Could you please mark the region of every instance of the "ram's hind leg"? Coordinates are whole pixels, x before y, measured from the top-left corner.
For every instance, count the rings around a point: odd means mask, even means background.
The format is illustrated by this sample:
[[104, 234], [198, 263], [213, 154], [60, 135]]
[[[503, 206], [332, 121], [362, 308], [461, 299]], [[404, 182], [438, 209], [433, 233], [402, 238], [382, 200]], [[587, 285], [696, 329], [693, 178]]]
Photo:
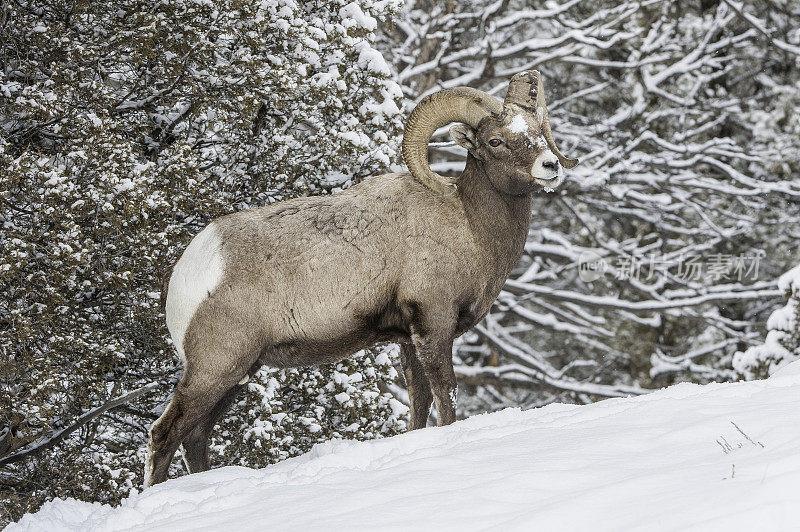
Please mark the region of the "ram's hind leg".
[[409, 430], [414, 430], [426, 426], [433, 398], [428, 380], [425, 374], [425, 370], [418, 358], [413, 344], [401, 344], [400, 353], [402, 366], [409, 396], [410, 410], [410, 421]]
[[[151, 428], [147, 463], [145, 469], [145, 487], [153, 485], [166, 480], [170, 463], [178, 447], [202, 421], [206, 420], [215, 413], [216, 407], [221, 406], [216, 414], [220, 415], [228, 405], [221, 402], [247, 373], [247, 369], [252, 366], [252, 360], [248, 361], [249, 357], [238, 359], [207, 351], [201, 356], [190, 357], [184, 375], [178, 384], [173, 398], [165, 411]], [[194, 465], [204, 465], [208, 457], [199, 456]], [[231, 393], [228, 399], [232, 401], [234, 394]]]
[[189, 473], [195, 473], [208, 470], [210, 466], [209, 451], [209, 439], [215, 425], [235, 401], [243, 386], [237, 385], [231, 389], [220, 399], [209, 413], [202, 417], [189, 434], [183, 441], [181, 445], [183, 459]]
[[223, 417], [236, 400], [237, 396], [245, 389], [245, 384], [263, 365], [257, 361], [249, 370], [246, 378], [240, 381], [227, 392], [223, 396], [214, 406], [212, 410], [201, 419], [183, 441], [181, 446], [184, 462], [190, 474], [208, 470], [210, 466], [209, 453], [209, 440], [214, 427]]
[[144, 486], [148, 487], [166, 480], [170, 463], [178, 446], [181, 442], [203, 416], [212, 408], [221, 395], [211, 390], [187, 385], [185, 376], [179, 383], [172, 399], [164, 412], [150, 429], [150, 435], [147, 462], [145, 468]]

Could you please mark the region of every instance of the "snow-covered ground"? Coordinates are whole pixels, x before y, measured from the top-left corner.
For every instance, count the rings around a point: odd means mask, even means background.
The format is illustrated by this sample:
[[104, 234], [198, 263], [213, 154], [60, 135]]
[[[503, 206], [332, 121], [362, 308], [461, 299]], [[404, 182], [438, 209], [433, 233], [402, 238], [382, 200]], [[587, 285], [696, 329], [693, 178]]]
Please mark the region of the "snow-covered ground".
[[234, 466], [175, 479], [132, 496], [116, 508], [72, 500], [52, 502], [8, 528], [8, 532], [31, 530], [227, 530], [530, 530], [653, 531], [676, 530], [799, 530], [800, 520], [800, 363], [793, 363], [768, 380], [703, 386], [682, 384], [642, 397], [608, 400], [585, 406], [555, 404], [528, 412], [511, 409], [462, 421], [445, 428], [430, 428], [387, 439], [368, 442], [331, 442], [315, 447], [310, 453], [258, 471]]

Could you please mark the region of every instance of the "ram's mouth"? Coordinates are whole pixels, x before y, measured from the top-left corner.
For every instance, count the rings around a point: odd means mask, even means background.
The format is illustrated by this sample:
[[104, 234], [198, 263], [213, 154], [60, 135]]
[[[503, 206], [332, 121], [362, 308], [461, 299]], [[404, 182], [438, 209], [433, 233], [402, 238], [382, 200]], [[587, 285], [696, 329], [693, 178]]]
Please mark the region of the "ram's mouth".
[[555, 174], [549, 177], [534, 177], [534, 182], [542, 189], [547, 192], [552, 192], [556, 190], [563, 183], [564, 179], [564, 174], [561, 170]]
[[[563, 179], [564, 175], [563, 170], [559, 167], [557, 171], [543, 171], [543, 168], [532, 169], [531, 175], [535, 180], [540, 182], [549, 184], [556, 183]], [[537, 176], [536, 173], [543, 174]]]

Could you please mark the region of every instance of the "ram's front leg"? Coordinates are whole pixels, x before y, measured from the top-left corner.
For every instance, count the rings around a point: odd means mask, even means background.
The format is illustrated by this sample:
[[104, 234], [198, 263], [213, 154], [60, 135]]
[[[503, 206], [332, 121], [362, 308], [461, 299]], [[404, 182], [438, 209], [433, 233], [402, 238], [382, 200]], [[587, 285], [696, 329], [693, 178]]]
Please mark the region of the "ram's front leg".
[[438, 426], [452, 424], [456, 419], [455, 407], [457, 386], [452, 360], [453, 330], [431, 330], [423, 328], [412, 329], [412, 339], [417, 352], [417, 355], [429, 382], [437, 412]]
[[401, 344], [400, 351], [401, 362], [409, 396], [410, 416], [409, 430], [414, 430], [426, 426], [431, 405], [433, 400], [430, 386], [424, 368], [418, 358], [413, 343]]

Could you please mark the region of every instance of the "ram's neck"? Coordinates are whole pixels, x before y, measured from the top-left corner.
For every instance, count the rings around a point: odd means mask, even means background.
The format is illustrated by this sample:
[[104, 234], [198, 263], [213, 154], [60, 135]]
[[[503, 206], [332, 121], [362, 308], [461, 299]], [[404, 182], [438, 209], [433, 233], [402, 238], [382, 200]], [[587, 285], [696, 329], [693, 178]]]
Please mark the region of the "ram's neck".
[[478, 241], [492, 258], [496, 266], [507, 275], [516, 264], [523, 250], [531, 220], [532, 195], [516, 196], [504, 194], [494, 188], [487, 175], [490, 170], [481, 162], [468, 154], [466, 167], [458, 181], [458, 193], [464, 206], [472, 229]]

